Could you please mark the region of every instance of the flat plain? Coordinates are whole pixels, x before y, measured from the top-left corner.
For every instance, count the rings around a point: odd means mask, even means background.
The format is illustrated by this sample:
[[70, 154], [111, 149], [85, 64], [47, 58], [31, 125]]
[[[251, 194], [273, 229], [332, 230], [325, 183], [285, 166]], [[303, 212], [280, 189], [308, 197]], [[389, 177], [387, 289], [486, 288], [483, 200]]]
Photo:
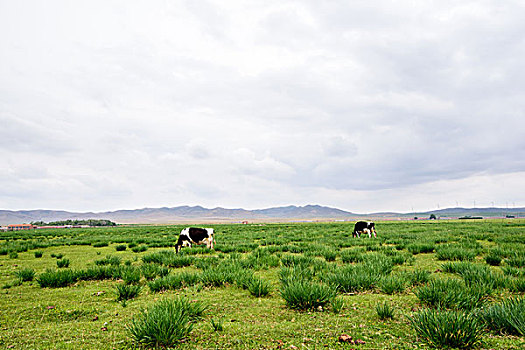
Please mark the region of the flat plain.
[[[202, 315], [191, 323], [191, 331], [179, 341], [164, 347], [182, 349], [409, 349], [448, 348], [446, 344], [436, 344], [416, 331], [415, 320], [426, 310], [474, 315], [482, 324], [482, 333], [471, 343], [463, 346], [482, 349], [525, 349], [524, 335], [519, 331], [494, 327], [483, 311], [509, 300], [523, 301], [525, 290], [525, 219], [500, 220], [426, 220], [376, 222], [378, 238], [352, 238], [353, 222], [204, 225], [215, 228], [215, 250], [199, 246], [185, 249], [177, 256], [174, 248], [179, 232], [187, 225], [153, 226], [120, 226], [108, 228], [48, 229], [0, 233], [0, 347], [7, 349], [125, 349], [145, 347], [132, 334], [131, 325], [144, 315], [144, 310], [164, 300], [181, 298], [204, 307]], [[308, 293], [297, 295], [310, 287], [320, 287], [326, 295], [308, 300]], [[439, 283], [445, 283], [445, 289], [459, 288], [457, 296], [436, 291]], [[290, 287], [298, 285], [305, 287], [298, 292]]]

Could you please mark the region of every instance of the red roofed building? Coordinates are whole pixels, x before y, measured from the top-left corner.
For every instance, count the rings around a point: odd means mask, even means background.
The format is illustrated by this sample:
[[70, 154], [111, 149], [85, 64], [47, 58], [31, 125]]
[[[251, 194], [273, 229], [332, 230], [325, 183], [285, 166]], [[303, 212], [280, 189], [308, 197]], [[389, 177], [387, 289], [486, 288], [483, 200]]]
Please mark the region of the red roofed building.
[[8, 231], [27, 230], [35, 229], [36, 227], [31, 224], [11, 224], [13, 225], [8, 225], [7, 228]]

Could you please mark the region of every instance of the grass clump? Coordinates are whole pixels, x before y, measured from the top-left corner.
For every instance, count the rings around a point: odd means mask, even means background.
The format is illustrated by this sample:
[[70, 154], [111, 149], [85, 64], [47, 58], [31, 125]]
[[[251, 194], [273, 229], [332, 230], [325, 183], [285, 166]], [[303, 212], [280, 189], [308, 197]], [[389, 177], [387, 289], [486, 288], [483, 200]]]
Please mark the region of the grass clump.
[[168, 267], [155, 264], [145, 264], [140, 266], [140, 270], [143, 276], [148, 280], [152, 280], [156, 278], [157, 277], [162, 277], [167, 276], [170, 272], [168, 268]]
[[416, 269], [416, 270], [408, 272], [405, 273], [405, 276], [411, 286], [422, 285], [430, 281], [431, 275], [430, 271], [421, 269]]
[[266, 269], [279, 266], [281, 260], [276, 256], [270, 253], [268, 249], [257, 248], [248, 255], [247, 259], [242, 261], [242, 263], [245, 267], [255, 269], [257, 270]]
[[337, 256], [337, 252], [335, 249], [331, 248], [323, 248], [325, 249], [321, 249], [320, 252], [321, 256], [328, 262], [332, 262], [336, 260]]
[[485, 322], [487, 327], [495, 331], [500, 334], [507, 334], [521, 336], [525, 336], [525, 298], [518, 297], [511, 299], [492, 305], [481, 312], [481, 317]]
[[198, 303], [190, 303], [188, 299], [184, 298], [176, 299], [165, 299], [154, 304], [132, 319], [131, 322], [127, 327], [128, 332], [132, 339], [137, 343], [144, 346], [158, 348], [173, 347], [180, 343], [180, 341], [188, 337], [193, 328], [194, 324], [202, 315], [205, 310], [204, 304]]
[[433, 280], [426, 285], [419, 287], [415, 292], [416, 295], [423, 304], [430, 307], [435, 308], [456, 309], [471, 310], [482, 306], [489, 294], [487, 289], [479, 285], [468, 287], [461, 281], [453, 279], [448, 279], [444, 280]]
[[15, 272], [16, 277], [21, 281], [23, 282], [27, 281], [31, 281], [33, 280], [35, 276], [35, 272], [33, 269], [29, 268], [25, 268]]
[[136, 246], [132, 248], [131, 247], [132, 252], [137, 253], [143, 252], [148, 250], [148, 246], [146, 245], [141, 245], [137, 246]]
[[391, 319], [395, 318], [394, 317], [395, 310], [389, 303], [386, 302], [382, 303], [378, 303], [376, 306], [376, 310], [377, 314], [381, 320]]
[[436, 248], [436, 258], [439, 260], [464, 261], [471, 261], [475, 258], [477, 254], [475, 250], [466, 248], [460, 245], [447, 244]]
[[115, 286], [115, 292], [117, 297], [117, 301], [122, 302], [123, 302], [123, 306], [125, 306], [125, 302], [136, 297], [140, 294], [142, 287], [138, 285], [133, 285], [122, 283], [120, 283]]
[[423, 253], [430, 253], [434, 252], [435, 248], [435, 244], [430, 242], [424, 242], [420, 243], [413, 243], [406, 246], [407, 250], [414, 255], [420, 254]]
[[60, 270], [54, 271], [48, 269], [37, 277], [37, 283], [43, 288], [55, 288], [66, 287], [76, 282], [77, 280], [77, 275], [71, 270]]
[[363, 259], [362, 267], [366, 270], [373, 274], [382, 275], [387, 275], [391, 273], [394, 265], [391, 258], [383, 254], [377, 253], [371, 253], [365, 255]]
[[116, 251], [125, 251], [127, 249], [127, 245], [123, 244], [120, 244], [115, 246]]
[[255, 296], [256, 297], [262, 297], [266, 296], [270, 293], [271, 289], [271, 288], [270, 284], [266, 281], [262, 279], [257, 277], [253, 277], [247, 284], [247, 288], [251, 295]]
[[284, 285], [288, 284], [290, 282], [298, 280], [311, 280], [315, 277], [315, 272], [309, 266], [305, 265], [296, 265], [292, 267], [282, 267], [279, 272], [279, 278], [280, 282]]
[[243, 266], [234, 262], [229, 263], [223, 263], [220, 265], [213, 267], [210, 266], [206, 267], [200, 276], [202, 282], [205, 286], [220, 287], [227, 284], [235, 284], [244, 289], [248, 289], [248, 284], [253, 278], [253, 271], [248, 269], [243, 268]]
[[66, 258], [62, 258], [64, 259], [57, 260], [56, 263], [58, 268], [65, 268], [69, 267], [70, 263], [70, 260]]
[[122, 277], [122, 271], [121, 267], [117, 266], [110, 265], [108, 266], [98, 266], [90, 267], [86, 269], [78, 270], [75, 273], [79, 280], [87, 280], [85, 281], [94, 280], [118, 279]]
[[357, 292], [374, 289], [375, 286], [382, 277], [382, 275], [373, 271], [367, 269], [359, 265], [356, 266], [350, 265], [340, 267], [336, 268], [331, 272], [326, 275], [323, 279], [324, 281], [335, 288], [339, 291], [345, 293]]
[[286, 254], [281, 257], [281, 262], [283, 266], [288, 267], [293, 267], [299, 265], [309, 266], [313, 264], [314, 258], [310, 256], [298, 255], [294, 255]]
[[41, 251], [35, 251], [34, 253], [34, 257], [37, 258], [41, 258], [43, 256], [43, 252]]
[[363, 258], [364, 254], [362, 250], [344, 250], [341, 254], [341, 259], [345, 264], [354, 263], [361, 261]]
[[165, 250], [155, 252], [153, 253], [147, 254], [142, 257], [142, 261], [145, 263], [154, 263], [174, 268], [189, 266], [193, 264], [195, 260], [195, 256], [189, 256], [185, 254], [178, 254], [177, 255], [175, 251]]
[[152, 292], [160, 292], [166, 290], [171, 290], [178, 289], [199, 284], [201, 281], [201, 274], [199, 273], [185, 271], [174, 275], [168, 275], [163, 277], [157, 278], [149, 283], [148, 281], [148, 286]]
[[121, 273], [121, 277], [127, 285], [128, 284], [137, 284], [140, 282], [141, 274], [141, 269], [130, 266], [127, 266], [122, 268]]
[[476, 347], [480, 345], [484, 331], [484, 324], [476, 317], [472, 314], [459, 311], [443, 310], [426, 309], [412, 316], [410, 322], [418, 337], [433, 347], [442, 348], [451, 348], [468, 349]]
[[304, 281], [293, 281], [281, 287], [280, 294], [285, 301], [287, 306], [291, 308], [303, 311], [310, 310], [321, 309], [329, 303], [336, 297], [336, 289], [328, 285], [316, 282]]
[[110, 255], [106, 255], [106, 257], [102, 259], [96, 260], [94, 261], [95, 265], [102, 266], [110, 265], [114, 266], [118, 266], [121, 264], [121, 260], [123, 260], [119, 257]]
[[401, 293], [404, 292], [406, 285], [406, 281], [402, 276], [394, 275], [388, 275], [390, 276], [385, 276], [380, 279], [378, 285], [380, 290], [384, 293], [390, 295], [397, 293]]
[[468, 262], [449, 262], [442, 265], [443, 271], [448, 272], [455, 273], [462, 277], [466, 285], [469, 286], [477, 285], [482, 286], [488, 289], [494, 289], [506, 286], [506, 280], [502, 274], [498, 274], [492, 271], [489, 266], [485, 265]]

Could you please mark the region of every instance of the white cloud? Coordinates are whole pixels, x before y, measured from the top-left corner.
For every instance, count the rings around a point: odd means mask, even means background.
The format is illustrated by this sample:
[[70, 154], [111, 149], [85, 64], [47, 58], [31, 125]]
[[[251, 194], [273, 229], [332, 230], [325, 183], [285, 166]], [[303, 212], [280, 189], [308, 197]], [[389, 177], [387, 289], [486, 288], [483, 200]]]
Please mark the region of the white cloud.
[[[0, 119], [1, 123], [0, 154], [5, 171], [0, 176], [0, 208], [59, 208], [75, 210], [94, 210], [191, 204], [254, 208], [274, 205], [320, 203], [355, 211], [405, 210], [409, 207], [433, 207], [433, 203], [508, 202], [524, 205], [520, 180], [525, 169], [523, 64], [525, 19], [519, 2], [474, 1], [470, 2], [336, 2], [152, 1], [93, 1], [84, 3], [23, 1], [0, 3]], [[512, 184], [513, 191], [502, 190], [504, 183]]]

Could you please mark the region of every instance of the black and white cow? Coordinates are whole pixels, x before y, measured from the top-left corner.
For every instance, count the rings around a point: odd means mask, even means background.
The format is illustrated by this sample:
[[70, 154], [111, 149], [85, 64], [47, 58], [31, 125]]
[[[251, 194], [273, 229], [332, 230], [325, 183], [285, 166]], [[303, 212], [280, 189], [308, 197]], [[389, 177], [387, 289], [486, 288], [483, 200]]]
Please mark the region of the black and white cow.
[[375, 225], [374, 222], [359, 221], [357, 222], [356, 222], [352, 236], [355, 237], [360, 237], [361, 234], [367, 233], [370, 239], [372, 234], [376, 237], [377, 237], [375, 229]]
[[214, 237], [213, 239], [214, 232], [214, 228], [201, 228], [189, 227], [182, 230], [179, 236], [176, 246], [175, 245], [177, 254], [181, 248], [181, 247], [186, 246], [191, 247], [192, 244], [200, 245], [205, 244], [209, 249], [213, 249], [214, 245]]

